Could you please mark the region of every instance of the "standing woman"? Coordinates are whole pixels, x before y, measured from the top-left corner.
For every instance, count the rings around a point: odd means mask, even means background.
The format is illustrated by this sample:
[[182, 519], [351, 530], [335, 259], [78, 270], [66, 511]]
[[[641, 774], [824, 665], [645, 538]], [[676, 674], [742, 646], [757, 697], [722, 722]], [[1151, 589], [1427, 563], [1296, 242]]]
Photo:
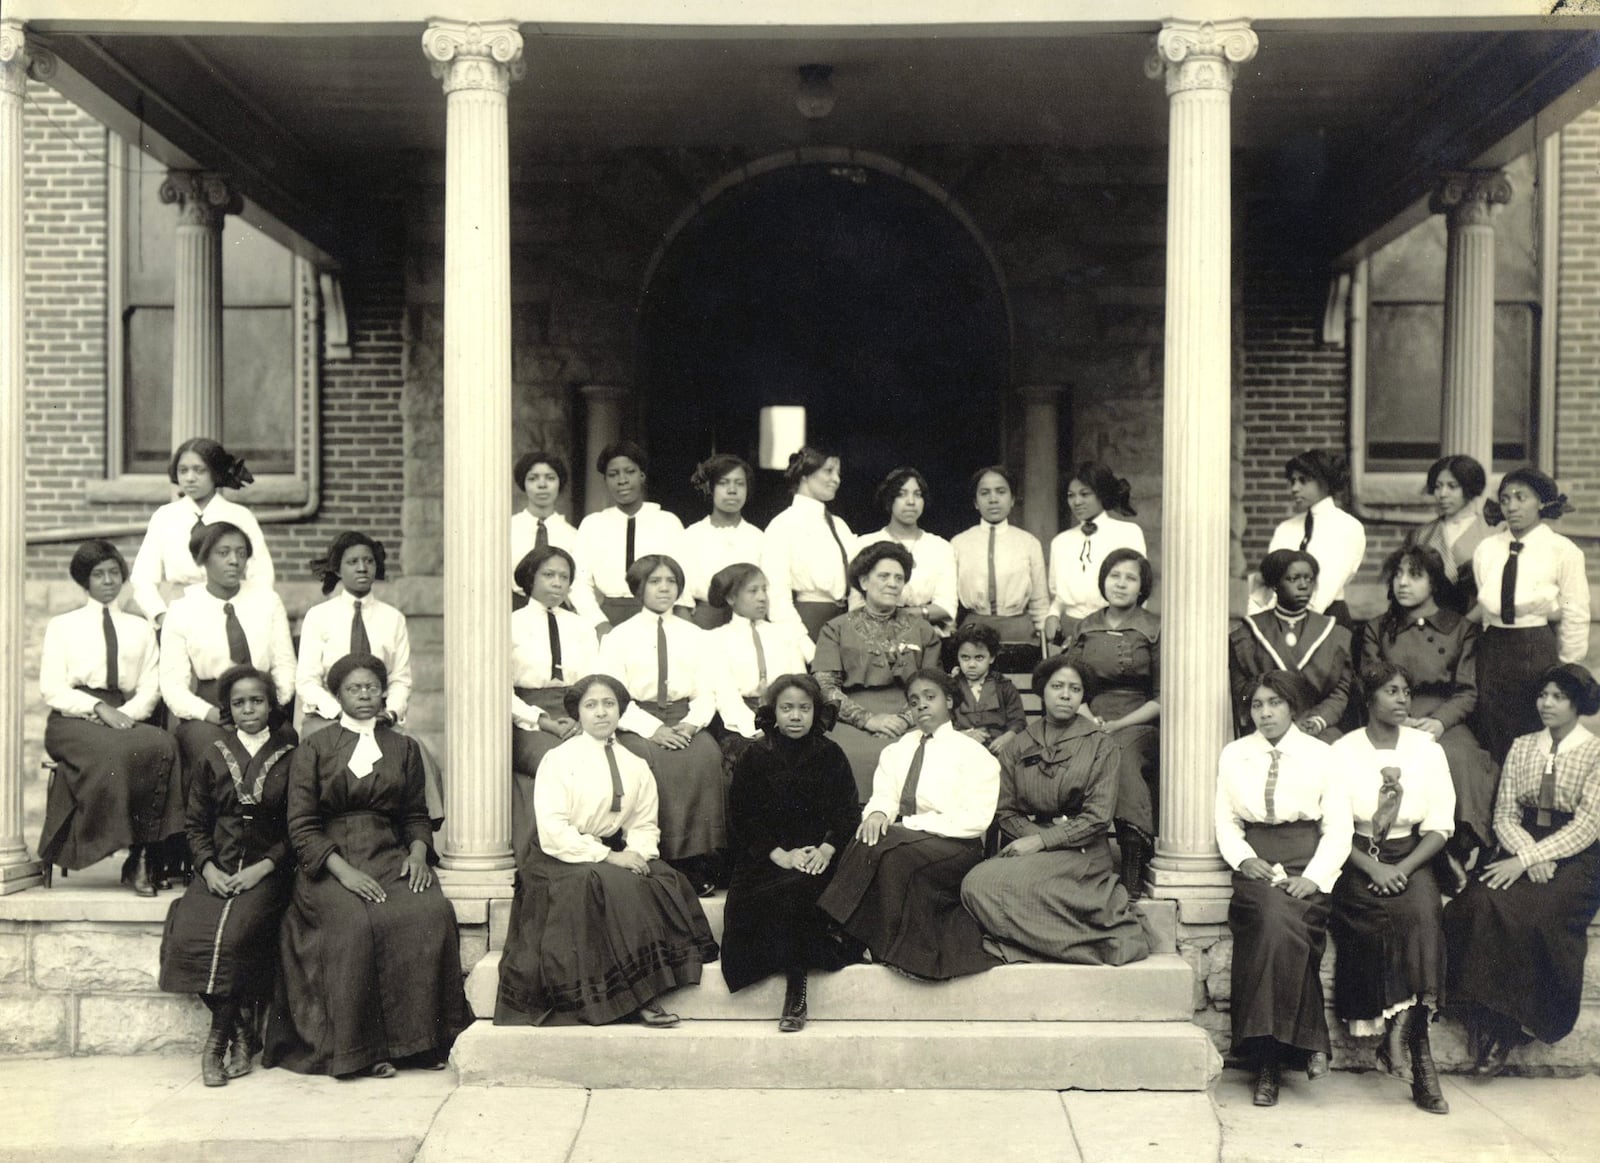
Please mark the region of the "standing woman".
[[456, 919], [430, 868], [435, 862], [418, 744], [379, 722], [387, 679], [384, 663], [371, 655], [349, 655], [335, 663], [327, 678], [342, 704], [339, 724], [303, 743], [293, 754], [288, 797], [288, 831], [299, 861], [291, 902], [281, 929], [278, 985], [268, 1019], [264, 1066], [280, 1065], [297, 1073], [390, 1078], [399, 1064], [441, 1069], [457, 1035], [471, 1021], [463, 989]]
[[869, 794], [882, 751], [914, 725], [915, 718], [906, 701], [907, 684], [914, 673], [937, 662], [940, 639], [935, 629], [913, 610], [899, 605], [899, 597], [912, 571], [912, 555], [895, 542], [876, 542], [862, 549], [849, 565], [850, 585], [864, 598], [861, 607], [830, 620], [818, 639], [813, 668], [826, 702], [836, 707], [838, 720], [832, 736], [848, 757], [863, 801]]
[[[682, 550], [683, 526], [677, 517], [654, 502], [643, 500], [649, 462], [643, 449], [632, 440], [621, 440], [603, 449], [596, 460], [596, 470], [601, 473], [613, 505], [585, 517], [579, 527], [575, 559], [581, 566], [572, 595], [572, 605], [582, 615], [587, 611], [596, 631], [602, 635], [639, 611], [639, 601], [630, 588], [629, 572], [636, 561], [647, 555], [679, 555]], [[679, 600], [687, 608], [693, 603], [685, 593]]]
[[1350, 852], [1353, 827], [1349, 804], [1330, 749], [1294, 726], [1308, 698], [1300, 676], [1275, 669], [1259, 676], [1248, 702], [1256, 732], [1226, 745], [1220, 754], [1215, 813], [1219, 850], [1234, 872], [1228, 922], [1234, 941], [1231, 976], [1233, 1048], [1253, 1063], [1255, 1106], [1276, 1105], [1284, 1061], [1303, 1065], [1310, 1081], [1327, 1075], [1330, 1045], [1320, 973], [1331, 906], [1329, 895]]
[[512, 848], [520, 864], [535, 839], [534, 791], [536, 774], [544, 757], [561, 743], [579, 733], [578, 724], [566, 710], [566, 698], [573, 678], [594, 673], [598, 662], [598, 646], [593, 629], [580, 616], [562, 608], [576, 571], [572, 555], [554, 544], [529, 551], [517, 566], [515, 578], [527, 601], [511, 615], [512, 719], [512, 769], [513, 773]]
[[40, 692], [50, 709], [44, 740], [45, 752], [60, 765], [52, 778], [39, 847], [40, 861], [73, 870], [86, 868], [125, 846], [130, 850], [123, 878], [139, 896], [155, 896], [154, 881], [160, 879], [159, 845], [182, 829], [183, 785], [177, 745], [170, 734], [148, 722], [159, 702], [158, 647], [149, 623], [115, 607], [128, 573], [125, 561], [110, 541], [85, 541], [72, 556], [68, 572], [88, 598], [83, 608], [53, 617], [46, 627], [40, 664]]
[[728, 797], [733, 870], [727, 899], [723, 941], [723, 977], [733, 993], [776, 973], [786, 974], [787, 988], [779, 1029], [797, 1033], [807, 1022], [807, 970], [835, 970], [859, 957], [852, 943], [832, 936], [816, 901], [834, 877], [836, 854], [846, 846], [860, 821], [861, 811], [848, 760], [826, 734], [832, 715], [815, 680], [800, 672], [780, 675], [767, 691], [757, 720], [765, 737], [744, 751], [734, 768]]
[[771, 520], [764, 539], [762, 564], [770, 582], [771, 619], [776, 623], [801, 621], [812, 640], [817, 641], [825, 623], [846, 611], [850, 585], [848, 578], [850, 560], [858, 541], [845, 522], [828, 510], [841, 485], [841, 463], [838, 455], [806, 445], [790, 456], [785, 476], [794, 496], [790, 506]]
[[1444, 754], [1429, 734], [1407, 725], [1411, 712], [1410, 678], [1394, 662], [1377, 661], [1362, 670], [1368, 721], [1365, 728], [1340, 738], [1331, 751], [1349, 802], [1354, 826], [1351, 854], [1334, 888], [1330, 927], [1338, 948], [1335, 970], [1335, 1010], [1354, 1036], [1385, 1035], [1377, 1053], [1382, 1067], [1404, 1078], [1408, 1053], [1414, 1103], [1429, 1113], [1448, 1114], [1430, 1047], [1429, 1026], [1443, 999], [1446, 956], [1440, 890], [1431, 865], [1454, 829], [1455, 796]]
[[[1367, 545], [1362, 522], [1337, 507], [1334, 499], [1348, 484], [1348, 465], [1343, 455], [1323, 449], [1311, 449], [1288, 460], [1284, 470], [1295, 514], [1277, 525], [1267, 550], [1297, 550], [1315, 558], [1319, 565], [1316, 585], [1306, 605], [1314, 614], [1326, 614], [1348, 630], [1353, 625], [1345, 598], [1346, 587], [1362, 564]], [[1265, 591], [1253, 592], [1250, 613], [1270, 607], [1272, 583], [1268, 580]]]
[[1407, 538], [1408, 544], [1429, 548], [1440, 554], [1451, 589], [1448, 595], [1441, 594], [1440, 599], [1459, 614], [1470, 614], [1476, 604], [1477, 587], [1472, 568], [1473, 556], [1478, 545], [1493, 532], [1484, 515], [1486, 476], [1483, 466], [1471, 456], [1454, 455], [1440, 458], [1428, 470], [1425, 492], [1433, 498], [1439, 515]]
[[1329, 616], [1312, 611], [1307, 604], [1319, 577], [1318, 560], [1302, 550], [1283, 549], [1271, 551], [1262, 562], [1260, 574], [1275, 596], [1272, 606], [1246, 617], [1229, 634], [1229, 667], [1237, 730], [1242, 735], [1250, 731], [1249, 705], [1260, 675], [1270, 670], [1293, 670], [1309, 684], [1313, 702], [1299, 722], [1299, 729], [1329, 744], [1341, 735], [1337, 725], [1346, 711], [1353, 679], [1350, 631]]
[[876, 500], [890, 520], [883, 529], [861, 538], [861, 545], [879, 541], [893, 541], [908, 550], [914, 560], [915, 580], [908, 582], [899, 598], [902, 605], [916, 608], [917, 612], [945, 636], [952, 630], [958, 603], [955, 554], [950, 541], [921, 529], [919, 522], [924, 513], [929, 489], [925, 477], [914, 467], [899, 467], [892, 470], [878, 487]]
[[158, 629], [163, 623], [168, 601], [185, 587], [205, 581], [204, 571], [189, 552], [195, 528], [225, 522], [244, 532], [250, 542], [249, 569], [241, 583], [248, 588], [271, 591], [275, 582], [273, 563], [257, 520], [249, 510], [221, 495], [220, 488], [241, 489], [255, 480], [241, 459], [233, 458], [218, 441], [195, 437], [180, 444], [169, 465], [169, 479], [179, 490], [181, 496], [155, 510], [133, 564], [131, 578], [134, 602]]
[[1030, 961], [1038, 957], [1070, 963], [1120, 965], [1147, 958], [1149, 944], [1117, 873], [1107, 839], [1118, 794], [1118, 747], [1078, 712], [1085, 690], [1080, 674], [1064, 655], [1056, 655], [1036, 667], [1032, 681], [1044, 714], [1000, 751], [1001, 783], [996, 820], [1003, 843], [999, 853], [965, 875], [961, 900], [1009, 961]]
[[278, 705], [271, 676], [246, 665], [230, 669], [219, 681], [219, 696], [228, 713], [228, 731], [208, 749], [192, 772], [185, 829], [197, 877], [168, 911], [161, 946], [160, 988], [167, 993], [198, 993], [213, 1015], [201, 1062], [203, 1085], [218, 1087], [251, 1071], [253, 1055], [261, 1050], [260, 1023], [273, 981], [279, 926], [292, 880], [286, 809], [290, 763], [298, 738], [289, 725], [271, 726]]
[[1142, 557], [1148, 556], [1143, 530], [1129, 519], [1137, 514], [1131, 504], [1131, 485], [1106, 466], [1089, 460], [1077, 468], [1067, 487], [1067, 502], [1077, 525], [1057, 535], [1049, 546], [1049, 584], [1052, 601], [1051, 612], [1044, 625], [1045, 641], [1059, 645], [1073, 640], [1075, 624], [1107, 605], [1101, 580], [1103, 564], [1114, 550], [1130, 550]]
[[1573, 511], [1553, 478], [1531, 466], [1513, 470], [1502, 479], [1498, 495], [1498, 513], [1489, 509], [1490, 518], [1503, 518], [1506, 528], [1481, 541], [1472, 562], [1484, 627], [1478, 658], [1479, 697], [1476, 735], [1496, 762], [1503, 763], [1514, 739], [1541, 730], [1535, 710], [1541, 675], [1558, 663], [1581, 663], [1588, 651], [1590, 620], [1589, 592], [1583, 551], [1545, 523]]
[[722, 568], [739, 562], [761, 563], [764, 543], [762, 530], [741, 517], [754, 484], [754, 471], [744, 459], [730, 454], [715, 454], [696, 467], [690, 483], [711, 502], [711, 513], [684, 530], [682, 548], [689, 593], [695, 600], [691, 620], [703, 629], [711, 630], [726, 623], [730, 614], [725, 606], [719, 608], [708, 599], [711, 580]]
[[622, 745], [650, 763], [659, 796], [659, 823], [661, 857], [685, 872], [702, 897], [713, 893], [718, 852], [726, 846], [725, 787], [720, 750], [707, 729], [717, 709], [717, 696], [724, 683], [718, 661], [708, 647], [707, 633], [671, 611], [684, 590], [683, 568], [670, 555], [650, 554], [636, 560], [627, 577], [643, 608], [608, 634], [600, 644], [598, 669], [621, 680], [629, 695], [629, 703], [621, 713]]
[[[564, 458], [544, 450], [535, 450], [520, 457], [514, 467], [514, 481], [525, 497], [524, 508], [512, 516], [510, 526], [512, 571], [533, 550], [553, 545], [575, 555], [578, 543], [578, 530], [557, 508], [561, 494], [567, 486], [570, 476], [568, 465]], [[603, 619], [587, 577], [580, 586], [575, 574], [572, 589], [572, 597], [585, 603], [577, 612], [591, 625]], [[513, 590], [513, 609], [520, 609], [528, 599], [519, 587]]]
[[1496, 805], [1495, 827], [1500, 853], [1445, 910], [1449, 1003], [1465, 1016], [1476, 1075], [1491, 1077], [1502, 1072], [1510, 1051], [1535, 1039], [1556, 1043], [1574, 1028], [1582, 999], [1588, 928], [1600, 907], [1600, 741], [1578, 722], [1578, 717], [1600, 713], [1600, 687], [1582, 666], [1564, 663], [1544, 673], [1535, 706], [1544, 728], [1516, 739], [1506, 761]]
[[1099, 589], [1108, 604], [1078, 622], [1066, 653], [1088, 694], [1088, 720], [1117, 746], [1118, 791], [1114, 804], [1123, 883], [1132, 897], [1141, 896], [1144, 870], [1154, 850], [1160, 765], [1160, 619], [1143, 607], [1153, 588], [1153, 569], [1148, 559], [1134, 549], [1118, 548], [1106, 555], [1099, 569]]
[[1043, 549], [1037, 537], [1008, 523], [1016, 501], [1015, 477], [1003, 464], [980, 469], [972, 478], [973, 503], [982, 520], [951, 540], [957, 561], [958, 601], [963, 610], [960, 621], [975, 619], [995, 628], [1003, 644], [1021, 644], [1037, 648], [1050, 606]]
[[957, 732], [950, 718], [957, 694], [953, 678], [932, 666], [915, 673], [907, 690], [916, 728], [883, 751], [874, 777], [872, 796], [832, 883], [817, 901], [820, 909], [841, 925], [847, 935], [870, 948], [873, 961], [920, 980], [941, 980], [986, 971], [998, 962], [983, 946], [981, 930], [961, 902], [961, 883], [966, 874], [983, 859], [982, 839], [994, 817], [999, 788], [999, 764], [983, 745]]

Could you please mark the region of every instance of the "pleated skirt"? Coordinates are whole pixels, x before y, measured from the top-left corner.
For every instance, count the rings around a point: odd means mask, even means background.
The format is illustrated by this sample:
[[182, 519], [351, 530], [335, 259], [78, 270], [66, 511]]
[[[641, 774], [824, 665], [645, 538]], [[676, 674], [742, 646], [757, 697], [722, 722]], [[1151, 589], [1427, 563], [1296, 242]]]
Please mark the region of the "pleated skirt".
[[[1334, 887], [1329, 927], [1337, 948], [1334, 977], [1336, 1015], [1343, 1021], [1376, 1021], [1405, 1000], [1429, 998], [1442, 1003], [1445, 981], [1446, 952], [1439, 885], [1430, 864], [1421, 866], [1409, 877], [1406, 889], [1397, 896], [1381, 896], [1371, 891], [1369, 878], [1352, 864], [1348, 864]], [[1417, 848], [1421, 838], [1413, 834], [1387, 840], [1379, 849], [1379, 860], [1386, 865], [1397, 864]], [[1353, 842], [1365, 851], [1370, 839], [1358, 835]]]
[[[674, 751], [628, 731], [617, 736], [622, 745], [649, 763], [657, 784], [661, 858], [670, 862], [712, 854], [726, 847], [726, 792], [721, 751], [707, 729], [697, 732], [688, 747]], [[688, 704], [681, 700], [664, 704], [641, 700], [637, 704], [671, 727], [684, 720]]]

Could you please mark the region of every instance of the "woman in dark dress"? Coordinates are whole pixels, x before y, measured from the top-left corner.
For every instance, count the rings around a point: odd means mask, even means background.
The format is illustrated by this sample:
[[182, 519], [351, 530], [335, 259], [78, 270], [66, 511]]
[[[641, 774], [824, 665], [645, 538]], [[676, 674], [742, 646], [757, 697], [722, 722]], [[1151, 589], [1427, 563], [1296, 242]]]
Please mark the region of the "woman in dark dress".
[[817, 907], [817, 898], [832, 880], [836, 853], [845, 847], [860, 821], [860, 806], [847, 758], [825, 734], [831, 714], [813, 677], [786, 673], [770, 685], [756, 719], [765, 737], [745, 750], [735, 765], [728, 799], [734, 866], [726, 904], [723, 941], [723, 974], [731, 993], [779, 972], [787, 976], [787, 992], [778, 1028], [786, 1033], [802, 1030], [807, 1018], [807, 970], [834, 970], [860, 957], [853, 943], [829, 934], [826, 917]]
[[1307, 604], [1316, 586], [1319, 570], [1316, 559], [1304, 551], [1285, 549], [1271, 551], [1262, 562], [1260, 573], [1275, 597], [1271, 607], [1246, 617], [1229, 635], [1229, 667], [1237, 733], [1243, 737], [1252, 730], [1249, 706], [1259, 675], [1278, 668], [1298, 673], [1313, 694], [1298, 724], [1299, 730], [1329, 744], [1341, 736], [1338, 725], [1348, 706], [1352, 681], [1352, 639], [1349, 631], [1329, 616], [1315, 612]]
[[264, 1066], [279, 1065], [299, 1073], [394, 1077], [397, 1064], [441, 1068], [455, 1039], [468, 1023], [455, 915], [432, 873], [435, 856], [417, 742], [378, 723], [388, 677], [381, 661], [370, 655], [348, 655], [330, 668], [327, 682], [342, 704], [340, 721], [298, 747], [293, 758], [288, 799], [288, 830], [299, 861], [292, 899], [280, 932], [280, 973], [267, 1027]]
[[674, 989], [699, 983], [703, 964], [717, 959], [718, 949], [691, 882], [659, 858], [655, 784], [648, 763], [617, 744], [617, 727], [630, 699], [622, 681], [596, 673], [574, 681], [567, 697], [567, 713], [580, 724], [580, 733], [547, 754], [534, 789], [538, 839], [521, 862], [500, 972], [496, 1025], [599, 1025], [632, 1015], [650, 1028], [677, 1026], [678, 1016], [664, 1012], [656, 998]]
[[1032, 682], [1044, 714], [1000, 751], [1001, 787], [996, 817], [1004, 847], [965, 876], [961, 892], [963, 904], [993, 940], [1006, 961], [1051, 960], [1085, 964], [1122, 965], [1148, 957], [1148, 942], [1118, 876], [1107, 839], [1118, 791], [1118, 747], [1078, 711], [1085, 693], [1081, 676], [1064, 655], [1040, 663]]
[[959, 899], [962, 878], [983, 859], [982, 839], [994, 817], [999, 787], [999, 764], [983, 745], [958, 732], [950, 719], [957, 695], [954, 681], [940, 669], [927, 668], [913, 674], [906, 693], [917, 728], [888, 746], [880, 756], [870, 799], [834, 879], [818, 900], [819, 907], [841, 925], [846, 934], [867, 946], [874, 960], [917, 980], [940, 980], [985, 971], [998, 962], [983, 946], [982, 933]]
[[261, 1049], [260, 1018], [273, 981], [280, 921], [288, 898], [291, 865], [286, 810], [290, 761], [298, 740], [291, 726], [271, 727], [278, 705], [271, 676], [252, 667], [235, 667], [219, 679], [219, 698], [227, 716], [225, 736], [211, 745], [190, 775], [186, 831], [196, 878], [168, 911], [161, 947], [160, 987], [166, 992], [199, 994], [212, 1013], [212, 1024], [201, 1055], [202, 1080], [205, 1086], [220, 1086], [251, 1071], [253, 1055]]
[[154, 896], [161, 867], [160, 844], [182, 830], [182, 783], [177, 743], [150, 721], [159, 703], [158, 647], [149, 623], [115, 607], [128, 573], [125, 561], [110, 541], [94, 540], [81, 544], [70, 562], [69, 573], [89, 598], [83, 607], [53, 618], [46, 627], [40, 663], [40, 692], [51, 711], [45, 726], [44, 750], [58, 765], [51, 780], [39, 847], [41, 861], [74, 870], [88, 867], [123, 847], [130, 849], [122, 878], [140, 896]]
[[1380, 1065], [1412, 1082], [1413, 1102], [1428, 1113], [1449, 1113], [1431, 1053], [1429, 1023], [1438, 1010], [1444, 991], [1445, 950], [1440, 893], [1431, 862], [1444, 848], [1453, 827], [1455, 796], [1444, 754], [1427, 733], [1410, 726], [1411, 679], [1400, 666], [1379, 659], [1362, 670], [1368, 723], [1333, 744], [1333, 757], [1349, 801], [1355, 830], [1350, 857], [1334, 889], [1330, 927], [1339, 950], [1335, 968], [1335, 1009], [1354, 1036], [1386, 1035], [1378, 1050]]
[[1124, 886], [1135, 899], [1141, 894], [1145, 868], [1154, 850], [1160, 758], [1160, 619], [1143, 607], [1153, 588], [1153, 569], [1147, 558], [1133, 549], [1117, 549], [1107, 554], [1100, 569], [1099, 586], [1107, 605], [1080, 620], [1065, 654], [1081, 677], [1089, 696], [1087, 718], [1115, 743], [1119, 752], [1115, 823]]
[[1445, 909], [1449, 1004], [1466, 1019], [1475, 1075], [1494, 1076], [1503, 1071], [1510, 1051], [1537, 1038], [1547, 1044], [1561, 1040], [1574, 1028], [1582, 999], [1588, 928], [1600, 907], [1600, 741], [1578, 721], [1579, 716], [1600, 713], [1600, 687], [1582, 666], [1567, 663], [1546, 671], [1535, 705], [1545, 729], [1517, 739], [1507, 758], [1496, 803], [1495, 830], [1500, 852]]

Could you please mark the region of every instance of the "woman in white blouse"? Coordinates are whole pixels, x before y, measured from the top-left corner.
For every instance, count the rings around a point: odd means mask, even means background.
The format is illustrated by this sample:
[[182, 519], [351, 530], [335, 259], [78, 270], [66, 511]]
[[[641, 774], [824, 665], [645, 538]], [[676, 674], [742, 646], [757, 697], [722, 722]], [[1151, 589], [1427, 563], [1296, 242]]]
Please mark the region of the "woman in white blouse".
[[1473, 731], [1495, 762], [1503, 764], [1515, 738], [1541, 730], [1535, 709], [1540, 675], [1559, 663], [1582, 663], [1588, 652], [1590, 620], [1589, 590], [1583, 550], [1546, 524], [1573, 510], [1554, 479], [1532, 466], [1509, 471], [1499, 485], [1497, 506], [1486, 506], [1486, 517], [1497, 526], [1503, 520], [1505, 528], [1480, 541], [1472, 560], [1484, 630], [1477, 655], [1478, 700]]
[[128, 573], [124, 558], [109, 541], [94, 540], [83, 543], [72, 556], [68, 572], [88, 597], [84, 606], [51, 619], [46, 628], [40, 665], [40, 691], [51, 712], [45, 729], [44, 750], [59, 765], [51, 781], [39, 849], [41, 861], [74, 870], [88, 867], [124, 846], [131, 850], [122, 878], [140, 896], [153, 896], [160, 875], [159, 844], [183, 830], [184, 809], [178, 749], [171, 735], [148, 722], [159, 701], [157, 644], [149, 623], [115, 607]]
[[661, 857], [685, 871], [703, 897], [713, 893], [719, 853], [726, 846], [725, 793], [721, 752], [707, 729], [716, 711], [723, 672], [708, 645], [707, 633], [672, 612], [685, 584], [682, 568], [674, 558], [655, 553], [638, 559], [629, 570], [629, 581], [643, 608], [609, 633], [600, 644], [599, 669], [622, 680], [631, 699], [620, 720], [623, 745], [650, 763], [658, 785]]
[[[1345, 589], [1360, 567], [1366, 551], [1365, 530], [1360, 520], [1338, 508], [1335, 499], [1348, 485], [1348, 466], [1342, 454], [1315, 448], [1288, 459], [1284, 472], [1295, 514], [1278, 524], [1269, 542], [1268, 553], [1282, 548], [1307, 552], [1318, 562], [1317, 584], [1307, 605], [1314, 613], [1325, 614], [1353, 633], [1353, 624], [1345, 597]], [[1254, 613], [1272, 606], [1272, 595], [1265, 586], [1253, 589], [1247, 612]]]
[[765, 573], [751, 562], [729, 564], [714, 576], [708, 589], [710, 604], [729, 611], [728, 623], [708, 633], [709, 654], [724, 668], [726, 681], [720, 684], [718, 710], [723, 726], [730, 735], [722, 741], [725, 754], [731, 763], [743, 748], [732, 741], [733, 737], [751, 742], [760, 737], [754, 715], [773, 678], [784, 674], [805, 673], [815, 654], [815, 646], [799, 623], [776, 624], [768, 620], [769, 586]]
[[522, 860], [501, 964], [495, 1020], [496, 1025], [599, 1025], [632, 1015], [648, 1027], [667, 1028], [678, 1024], [677, 1016], [663, 1011], [657, 999], [666, 992], [700, 982], [702, 965], [717, 959], [719, 950], [691, 883], [659, 857], [656, 786], [648, 763], [617, 744], [616, 731], [631, 702], [624, 684], [607, 674], [580, 677], [567, 694], [566, 715], [579, 723], [580, 731], [545, 756], [536, 787], [537, 841]]
[[168, 602], [185, 587], [205, 581], [204, 572], [192, 558], [189, 545], [196, 526], [228, 522], [244, 532], [250, 541], [249, 567], [242, 580], [244, 587], [271, 591], [275, 581], [273, 563], [258, 522], [247, 508], [221, 495], [219, 489], [240, 489], [255, 479], [242, 460], [232, 457], [218, 441], [196, 437], [180, 444], [169, 465], [169, 479], [179, 490], [181, 496], [155, 510], [131, 569], [132, 596], [140, 611], [159, 628], [163, 624]]
[[1131, 485], [1105, 465], [1090, 461], [1079, 465], [1067, 487], [1067, 502], [1077, 526], [1056, 535], [1049, 547], [1049, 586], [1052, 600], [1051, 613], [1044, 624], [1045, 641], [1059, 645], [1071, 641], [1077, 623], [1108, 604], [1100, 588], [1101, 567], [1107, 556], [1116, 549], [1132, 549], [1143, 557], [1148, 557], [1143, 529], [1129, 519], [1137, 514], [1131, 504]]
[[949, 541], [920, 527], [929, 491], [926, 479], [915, 467], [899, 467], [892, 470], [878, 487], [876, 499], [889, 518], [888, 524], [876, 533], [864, 535], [859, 541], [862, 546], [880, 541], [894, 541], [911, 553], [915, 568], [900, 596], [899, 605], [913, 607], [945, 637], [952, 631], [958, 605], [955, 552]]
[[[534, 450], [520, 456], [513, 470], [514, 482], [524, 495], [524, 507], [512, 516], [510, 524], [511, 552], [510, 560], [513, 570], [533, 550], [554, 545], [576, 555], [579, 530], [556, 508], [571, 475], [565, 458], [544, 450]], [[571, 589], [573, 598], [586, 604], [573, 607], [591, 626], [603, 619], [587, 578], [579, 579], [575, 572]], [[514, 588], [512, 610], [520, 609], [527, 601], [526, 594]]]
[[1041, 637], [1051, 607], [1043, 547], [1038, 538], [1008, 520], [1018, 499], [1015, 476], [1005, 465], [992, 465], [979, 469], [970, 480], [973, 502], [981, 521], [951, 539], [957, 565], [958, 602], [962, 609], [959, 622], [974, 620], [994, 628], [1004, 646], [1023, 646], [1006, 652], [1002, 668], [1009, 670], [1031, 670], [1038, 660]]
[[1260, 676], [1248, 704], [1257, 731], [1224, 747], [1219, 758], [1215, 818], [1220, 853], [1234, 872], [1228, 921], [1233, 937], [1231, 1024], [1234, 1051], [1254, 1064], [1254, 1104], [1265, 1107], [1277, 1104], [1283, 1062], [1304, 1065], [1309, 1080], [1326, 1076], [1330, 1046], [1320, 973], [1331, 903], [1329, 895], [1350, 852], [1352, 828], [1349, 804], [1329, 746], [1301, 732], [1294, 724], [1309, 696], [1299, 675], [1275, 669]]
[[784, 475], [794, 495], [790, 506], [771, 520], [764, 537], [762, 565], [770, 581], [771, 618], [775, 622], [801, 622], [814, 642], [826, 623], [847, 609], [849, 592], [848, 565], [857, 548], [857, 539], [846, 523], [829, 511], [828, 506], [836, 497], [842, 480], [839, 456], [808, 446], [791, 455]]
[[1380, 1065], [1391, 1073], [1410, 1078], [1415, 1105], [1430, 1113], [1449, 1113], [1430, 1048], [1429, 1025], [1443, 997], [1446, 958], [1440, 890], [1432, 866], [1454, 829], [1455, 791], [1445, 754], [1428, 733], [1405, 725], [1410, 716], [1411, 680], [1404, 668], [1378, 659], [1362, 669], [1361, 680], [1367, 703], [1367, 726], [1333, 744], [1333, 757], [1349, 801], [1354, 827], [1351, 855], [1334, 889], [1331, 928], [1338, 950], [1335, 971], [1335, 1010], [1354, 1036], [1386, 1035], [1377, 1052]]
[[[684, 529], [677, 516], [645, 498], [649, 461], [642, 447], [632, 440], [621, 440], [602, 449], [595, 462], [613, 504], [584, 518], [578, 529], [578, 543], [574, 555], [579, 567], [571, 597], [574, 610], [589, 619], [601, 636], [637, 612], [640, 605], [630, 589], [629, 572], [636, 561], [647, 555], [681, 555]], [[678, 603], [688, 609], [693, 600], [681, 593]]]
[[709, 598], [710, 584], [718, 571], [737, 562], [761, 563], [764, 544], [763, 530], [742, 518], [754, 484], [754, 470], [742, 458], [726, 453], [713, 455], [696, 467], [690, 482], [712, 504], [709, 515], [685, 528], [681, 547], [689, 594], [695, 601], [691, 621], [709, 631], [728, 622], [729, 613], [726, 606], [718, 607]]

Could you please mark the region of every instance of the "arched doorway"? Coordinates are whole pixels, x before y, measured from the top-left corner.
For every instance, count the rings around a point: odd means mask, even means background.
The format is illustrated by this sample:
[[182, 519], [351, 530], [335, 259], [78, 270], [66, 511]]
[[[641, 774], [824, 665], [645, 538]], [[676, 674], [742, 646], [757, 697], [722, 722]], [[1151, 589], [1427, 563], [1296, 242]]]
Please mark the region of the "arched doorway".
[[[850, 164], [801, 158], [790, 164], [726, 181], [665, 245], [645, 289], [640, 319], [639, 387], [652, 462], [651, 496], [692, 521], [707, 509], [688, 483], [694, 464], [713, 449], [738, 453], [756, 463], [760, 408], [777, 404], [804, 404], [810, 442], [839, 449], [846, 478], [836, 508], [858, 532], [880, 528], [885, 518], [872, 499], [876, 484], [894, 465], [914, 464], [928, 476], [934, 498], [924, 525], [947, 536], [972, 522], [965, 482], [974, 468], [998, 458], [1010, 361], [1009, 317], [1004, 292], [989, 256], [955, 208], [926, 179], [897, 175], [853, 159]], [[762, 472], [748, 514], [762, 524], [788, 503], [780, 472]]]

